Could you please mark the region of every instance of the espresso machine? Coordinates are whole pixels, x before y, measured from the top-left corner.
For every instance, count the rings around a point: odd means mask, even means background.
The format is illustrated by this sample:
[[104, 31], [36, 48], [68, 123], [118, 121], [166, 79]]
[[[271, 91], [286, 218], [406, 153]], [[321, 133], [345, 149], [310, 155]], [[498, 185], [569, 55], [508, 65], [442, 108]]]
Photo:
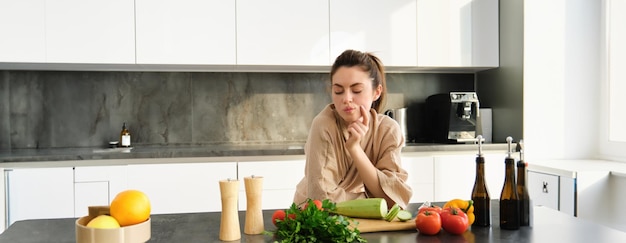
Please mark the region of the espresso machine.
[[449, 93], [437, 94], [429, 96], [425, 103], [428, 122], [426, 122], [431, 141], [437, 143], [474, 143], [476, 139], [477, 120], [479, 117], [479, 101], [476, 92], [451, 92]]

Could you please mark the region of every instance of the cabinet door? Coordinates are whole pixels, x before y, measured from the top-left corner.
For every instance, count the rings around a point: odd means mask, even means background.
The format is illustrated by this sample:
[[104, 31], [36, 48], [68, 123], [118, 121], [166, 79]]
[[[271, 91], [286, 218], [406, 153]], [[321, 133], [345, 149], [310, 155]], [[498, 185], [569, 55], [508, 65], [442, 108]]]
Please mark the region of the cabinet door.
[[423, 67], [495, 67], [499, 65], [498, 48], [498, 0], [417, 0], [417, 46], [418, 66]]
[[[435, 196], [435, 201], [446, 201], [455, 198], [470, 199], [476, 175], [476, 155], [467, 155], [436, 156], [434, 159], [435, 188], [434, 192]], [[485, 154], [485, 176], [489, 193], [491, 199], [499, 199], [504, 181], [505, 166], [504, 163], [505, 155], [495, 154]]]
[[74, 217], [73, 194], [73, 167], [60, 167], [58, 168], [23, 168], [7, 170], [6, 177], [7, 175], [8, 219], [9, 225], [17, 221], [29, 219], [68, 218]]
[[347, 49], [353, 49], [371, 52], [378, 56], [386, 66], [417, 66], [417, 23], [416, 0], [394, 0], [390, 1], [368, 0], [364, 1], [358, 0], [349, 0], [347, 1], [330, 1], [330, 36], [331, 58], [334, 58]]
[[185, 0], [181, 1], [169, 0], [136, 0], [136, 34], [137, 64], [226, 64], [235, 65], [235, 46], [235, 1], [217, 1]]
[[402, 154], [402, 166], [408, 173], [407, 183], [411, 186], [413, 194], [410, 201], [412, 203], [419, 203], [427, 201], [432, 202], [434, 201], [434, 171], [433, 156], [419, 156]]
[[9, 0], [0, 0], [0, 31], [2, 37], [0, 39], [0, 62], [34, 62], [41, 63], [45, 62], [45, 0], [23, 0], [19, 1]]
[[528, 187], [529, 195], [534, 205], [539, 205], [548, 207], [559, 211], [559, 176], [555, 175], [532, 171], [528, 171]]
[[134, 0], [85, 1], [81, 0], [48, 0], [45, 5], [46, 51], [47, 61], [55, 63], [112, 63], [135, 64], [135, 51]]
[[577, 179], [568, 178], [559, 176], [559, 211], [575, 216], [577, 216], [577, 188], [576, 183], [577, 185]]
[[282, 0], [265, 1], [261, 0], [237, 0], [236, 4], [237, 22], [237, 64], [242, 65], [329, 65], [329, 9], [327, 0], [300, 1]]
[[219, 185], [220, 180], [237, 177], [237, 167], [235, 162], [213, 163], [186, 163], [164, 164], [138, 164], [128, 165], [127, 171], [128, 175], [128, 188], [140, 190], [147, 194], [151, 202], [152, 210], [152, 214], [182, 213], [201, 212], [210, 212], [221, 211], [221, 199]]
[[4, 175], [9, 173], [7, 170], [6, 173], [4, 168], [0, 168], [0, 172], [2, 172], [2, 177], [0, 180], [0, 209], [6, 209], [4, 210], [0, 210], [0, 234], [8, 227], [7, 222], [7, 217], [6, 213], [7, 205], [7, 201], [8, 199], [6, 198], [7, 194], [7, 175]]
[[288, 208], [292, 204], [296, 187], [299, 182], [303, 178], [305, 165], [305, 160], [267, 161], [238, 162], [238, 178], [242, 183], [239, 195], [239, 210], [245, 210], [247, 206], [244, 181], [244, 177], [257, 176], [263, 176], [263, 181], [262, 204], [263, 209], [283, 209]]
[[120, 192], [127, 189], [127, 180], [126, 165], [121, 166], [101, 166], [75, 167], [74, 176], [74, 193], [75, 217], [81, 217], [88, 214], [88, 206], [98, 206], [109, 205], [112, 199]]

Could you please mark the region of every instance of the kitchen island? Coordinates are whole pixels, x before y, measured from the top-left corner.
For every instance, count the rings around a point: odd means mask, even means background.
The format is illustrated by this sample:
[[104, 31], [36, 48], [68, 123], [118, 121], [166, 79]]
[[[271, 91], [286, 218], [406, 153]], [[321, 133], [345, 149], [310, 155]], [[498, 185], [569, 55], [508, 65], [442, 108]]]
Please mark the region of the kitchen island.
[[[501, 230], [498, 225], [498, 204], [496, 200], [492, 204], [492, 227], [472, 227], [462, 235], [452, 235], [443, 231], [435, 236], [429, 236], [421, 235], [415, 230], [387, 232], [361, 233], [362, 237], [371, 242], [515, 242], [533, 242], [537, 243], [548, 242], [592, 242], [596, 243], [609, 242], [624, 242], [626, 238], [626, 232], [619, 231], [614, 229], [577, 218], [549, 208], [538, 206], [534, 207], [533, 225], [529, 227], [522, 227], [518, 230]], [[151, 236], [150, 242], [219, 242], [220, 213], [216, 212], [206, 213], [168, 214], [152, 215]], [[16, 222], [0, 235], [0, 242], [22, 243], [49, 242], [61, 243], [68, 242], [75, 242], [75, 218], [28, 220]], [[272, 237], [268, 235], [247, 235], [243, 233], [245, 218], [245, 211], [239, 211], [239, 220], [242, 233], [240, 240], [235, 242], [273, 242]], [[265, 229], [269, 231], [276, 230], [271, 221], [272, 210], [264, 210], [264, 219]], [[419, 204], [411, 204], [409, 208], [413, 213], [417, 208]]]

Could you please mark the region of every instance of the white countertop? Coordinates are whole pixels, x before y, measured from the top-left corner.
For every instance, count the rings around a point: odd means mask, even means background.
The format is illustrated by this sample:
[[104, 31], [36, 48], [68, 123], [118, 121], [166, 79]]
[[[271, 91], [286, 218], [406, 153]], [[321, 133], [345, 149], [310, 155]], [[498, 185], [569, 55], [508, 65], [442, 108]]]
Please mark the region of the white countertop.
[[561, 159], [559, 160], [548, 160], [528, 162], [528, 169], [534, 171], [543, 172], [571, 178], [577, 178], [577, 172], [606, 172], [612, 174], [610, 175], [622, 176], [626, 177], [626, 163], [622, 162], [604, 160], [582, 159]]

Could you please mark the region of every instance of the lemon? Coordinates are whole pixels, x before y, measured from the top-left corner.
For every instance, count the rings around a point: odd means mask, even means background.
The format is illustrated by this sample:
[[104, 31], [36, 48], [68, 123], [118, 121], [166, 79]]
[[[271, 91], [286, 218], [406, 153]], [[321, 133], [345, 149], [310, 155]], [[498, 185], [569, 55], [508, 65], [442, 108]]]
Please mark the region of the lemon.
[[96, 228], [120, 228], [120, 225], [116, 219], [111, 216], [107, 215], [99, 215], [88, 222], [87, 227]]

